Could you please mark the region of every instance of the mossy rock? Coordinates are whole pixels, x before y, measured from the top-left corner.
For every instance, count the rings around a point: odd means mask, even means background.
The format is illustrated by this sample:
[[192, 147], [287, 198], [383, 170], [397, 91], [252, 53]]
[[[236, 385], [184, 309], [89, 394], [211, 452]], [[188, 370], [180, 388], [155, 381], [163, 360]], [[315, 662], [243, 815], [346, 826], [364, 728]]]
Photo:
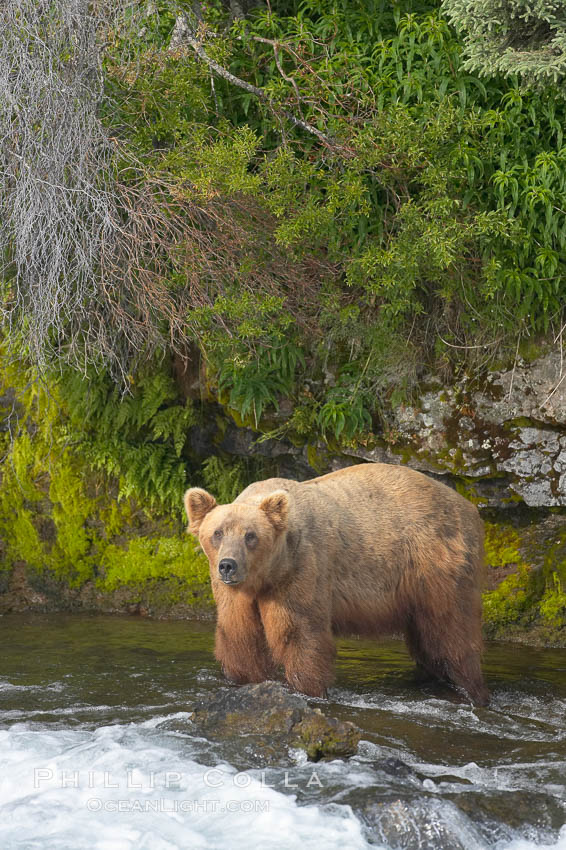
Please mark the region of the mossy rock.
[[290, 747], [303, 749], [310, 760], [315, 761], [328, 758], [345, 758], [355, 753], [362, 733], [353, 723], [326, 717], [319, 709], [310, 708], [304, 698], [297, 694], [291, 693], [280, 683], [270, 681], [262, 683], [224, 689], [210, 699], [200, 704], [193, 713], [191, 720], [198, 731], [218, 740], [246, 738], [275, 761]]
[[345, 758], [355, 754], [360, 738], [360, 731], [353, 723], [340, 721], [331, 717], [326, 717], [319, 709], [315, 709], [308, 713], [293, 727], [292, 732], [294, 739], [290, 744], [305, 750], [310, 761], [318, 761], [324, 758]]

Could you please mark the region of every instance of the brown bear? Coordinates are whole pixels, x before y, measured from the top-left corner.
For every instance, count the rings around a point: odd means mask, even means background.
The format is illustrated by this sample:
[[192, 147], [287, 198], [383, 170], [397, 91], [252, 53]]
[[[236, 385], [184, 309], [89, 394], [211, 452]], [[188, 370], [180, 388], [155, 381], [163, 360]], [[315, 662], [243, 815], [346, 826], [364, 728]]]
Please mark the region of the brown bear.
[[324, 696], [333, 678], [334, 634], [376, 635], [402, 633], [421, 674], [448, 681], [467, 692], [474, 703], [485, 706], [490, 698], [481, 673], [481, 579], [483, 563], [483, 525], [476, 507], [447, 486], [404, 466], [367, 463], [351, 467], [304, 482], [275, 478], [250, 485], [230, 505], [217, 505], [214, 497], [201, 488], [191, 488], [184, 497], [190, 532], [197, 536], [209, 560], [213, 594], [217, 605], [216, 656], [228, 678], [238, 683], [258, 682], [274, 677], [282, 664], [288, 684], [307, 695]]

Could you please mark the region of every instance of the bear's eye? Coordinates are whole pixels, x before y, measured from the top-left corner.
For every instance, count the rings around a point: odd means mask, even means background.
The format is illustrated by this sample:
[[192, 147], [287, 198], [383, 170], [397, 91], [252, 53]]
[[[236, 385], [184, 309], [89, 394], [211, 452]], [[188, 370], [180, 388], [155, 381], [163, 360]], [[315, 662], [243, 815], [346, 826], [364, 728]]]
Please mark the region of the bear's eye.
[[253, 531], [250, 531], [245, 534], [245, 544], [251, 547], [255, 545], [258, 541], [258, 537], [257, 536]]
[[216, 529], [213, 534], [213, 541], [218, 542], [222, 539], [223, 535], [223, 530], [221, 529]]

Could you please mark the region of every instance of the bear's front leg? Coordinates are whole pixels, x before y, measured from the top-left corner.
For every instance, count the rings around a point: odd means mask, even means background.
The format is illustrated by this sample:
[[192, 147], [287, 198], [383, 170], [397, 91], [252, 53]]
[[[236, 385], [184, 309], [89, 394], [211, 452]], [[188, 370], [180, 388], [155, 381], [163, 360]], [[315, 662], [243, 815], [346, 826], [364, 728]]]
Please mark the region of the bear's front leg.
[[233, 682], [240, 684], [261, 682], [274, 677], [275, 669], [273, 660], [267, 643], [256, 600], [238, 591], [228, 589], [217, 597], [217, 621], [215, 647], [215, 657], [220, 662], [224, 675]]
[[329, 623], [309, 613], [300, 613], [280, 602], [270, 600], [260, 603], [260, 612], [268, 644], [275, 663], [283, 665], [287, 682], [294, 689], [310, 696], [325, 697], [329, 686], [334, 678], [333, 670], [336, 651]]

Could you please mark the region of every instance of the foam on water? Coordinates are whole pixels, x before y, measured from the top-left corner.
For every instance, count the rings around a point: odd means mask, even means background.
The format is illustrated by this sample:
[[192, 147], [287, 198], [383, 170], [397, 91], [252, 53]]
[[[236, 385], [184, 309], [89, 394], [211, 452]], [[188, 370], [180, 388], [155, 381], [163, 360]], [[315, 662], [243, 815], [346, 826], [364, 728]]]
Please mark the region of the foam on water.
[[24, 692], [28, 694], [35, 692], [43, 694], [46, 692], [53, 692], [57, 693], [63, 691], [65, 685], [61, 682], [55, 681], [45, 685], [29, 686], [31, 685], [18, 685], [6, 680], [0, 679], [0, 693], [7, 692]]
[[237, 773], [228, 763], [209, 767], [190, 759], [190, 744], [159, 732], [162, 719], [180, 719], [187, 715], [178, 714], [140, 724], [114, 725], [93, 730], [36, 729], [22, 723], [0, 731], [0, 847], [5, 850], [35, 846], [47, 850], [174, 850], [184, 848], [312, 848], [367, 848], [361, 825], [348, 806], [298, 806], [294, 797], [281, 792], [251, 774]]
[[[238, 772], [226, 762], [206, 766], [192, 759], [193, 739], [160, 728], [168, 721], [184, 721], [191, 715], [185, 711], [139, 723], [117, 724], [91, 729], [65, 729], [22, 723], [0, 729], [0, 846], [4, 850], [21, 850], [33, 847], [49, 850], [184, 850], [189, 847], [234, 850], [253, 848], [355, 850], [381, 845], [369, 844], [363, 826], [348, 805], [298, 805], [293, 793], [278, 791], [277, 771], [267, 777], [259, 771]], [[516, 850], [566, 850], [566, 826], [553, 844], [519, 838], [486, 846], [468, 819], [449, 802], [441, 799], [417, 803], [427, 813], [426, 833], [449, 837], [448, 845], [473, 850]], [[332, 777], [355, 789], [371, 786], [371, 773], [361, 764], [336, 761], [315, 767], [324, 780]], [[480, 785], [486, 781], [481, 769], [472, 763], [453, 771]], [[399, 801], [399, 811], [411, 824], [416, 809]], [[293, 781], [306, 782], [312, 766], [303, 764]], [[419, 849], [421, 840], [404, 846]]]
[[518, 700], [515, 694], [509, 695], [503, 692], [493, 694], [489, 709], [482, 709], [481, 718], [472, 706], [451, 703], [440, 699], [413, 700], [399, 699], [384, 699], [378, 694], [353, 694], [342, 689], [333, 689], [332, 696], [337, 702], [356, 708], [369, 709], [380, 712], [410, 715], [413, 722], [420, 723], [428, 728], [435, 726], [446, 729], [473, 731], [479, 733], [514, 740], [519, 736], [522, 740], [562, 742], [566, 740], [566, 727], [564, 721], [564, 700], [547, 699], [531, 696], [524, 696]]
[[555, 843], [547, 844], [538, 844], [522, 839], [516, 839], [509, 843], [502, 844], [498, 843], [494, 848], [494, 850], [534, 850], [534, 848], [538, 848], [538, 850], [566, 850], [566, 826], [561, 830], [559, 839]]

